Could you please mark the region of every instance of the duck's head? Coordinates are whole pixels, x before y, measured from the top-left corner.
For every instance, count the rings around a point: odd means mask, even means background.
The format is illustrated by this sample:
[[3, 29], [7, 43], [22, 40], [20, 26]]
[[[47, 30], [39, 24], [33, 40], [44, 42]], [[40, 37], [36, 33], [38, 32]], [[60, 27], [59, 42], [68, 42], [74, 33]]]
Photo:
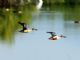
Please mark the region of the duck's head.
[[76, 20], [75, 22], [74, 20], [74, 23], [78, 23], [80, 22]]
[[59, 36], [62, 38], [66, 38], [67, 37], [63, 35]]
[[39, 29], [32, 28], [32, 30], [38, 31], [37, 30]]

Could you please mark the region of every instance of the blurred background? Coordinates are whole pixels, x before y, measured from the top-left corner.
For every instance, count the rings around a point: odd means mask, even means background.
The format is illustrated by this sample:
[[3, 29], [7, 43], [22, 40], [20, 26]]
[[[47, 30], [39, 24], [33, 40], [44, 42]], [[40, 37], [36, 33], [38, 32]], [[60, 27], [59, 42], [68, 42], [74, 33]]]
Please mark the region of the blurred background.
[[[80, 0], [0, 0], [0, 34], [1, 40], [5, 40], [3, 41], [8, 40], [6, 41], [11, 42], [11, 39], [14, 35], [16, 31], [19, 27], [17, 23], [18, 21], [22, 21], [28, 23], [26, 24], [31, 24], [32, 20], [31, 21], [32, 17], [32, 13], [34, 12], [37, 12], [38, 10], [41, 11], [60, 11], [64, 12], [64, 19], [66, 20], [70, 19], [68, 20], [80, 20], [79, 16], [80, 17], [79, 11], [80, 13], [79, 3], [80, 5]], [[41, 4], [39, 10], [37, 6], [38, 5]]]
[[[0, 60], [80, 60], [80, 42], [80, 22], [79, 24], [80, 18], [80, 0], [0, 0]], [[31, 28], [35, 28], [39, 29], [37, 31], [33, 31], [29, 33], [23, 33], [19, 32], [22, 28], [22, 26], [18, 24], [19, 21], [24, 22]], [[62, 39], [54, 41], [50, 41], [48, 38], [51, 36], [45, 32], [51, 31], [56, 32], [57, 35], [61, 35], [61, 34], [66, 36], [67, 38]]]

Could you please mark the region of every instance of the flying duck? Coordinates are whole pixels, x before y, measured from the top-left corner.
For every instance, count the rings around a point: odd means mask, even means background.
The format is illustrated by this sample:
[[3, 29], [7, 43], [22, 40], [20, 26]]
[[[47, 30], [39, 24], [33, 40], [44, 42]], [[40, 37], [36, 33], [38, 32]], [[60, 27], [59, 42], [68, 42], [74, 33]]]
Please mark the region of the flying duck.
[[58, 36], [57, 36], [55, 32], [46, 32], [51, 34], [51, 37], [48, 39], [53, 40], [57, 40], [62, 38], [66, 38], [67, 37], [62, 35]]
[[75, 22], [74, 20], [74, 23], [78, 23], [80, 22], [76, 20]]
[[22, 30], [19, 31], [21, 32], [25, 32], [26, 33], [30, 32], [34, 30], [38, 30], [34, 28], [29, 28], [27, 24], [26, 26], [26, 24], [22, 22], [17, 22], [22, 26]]

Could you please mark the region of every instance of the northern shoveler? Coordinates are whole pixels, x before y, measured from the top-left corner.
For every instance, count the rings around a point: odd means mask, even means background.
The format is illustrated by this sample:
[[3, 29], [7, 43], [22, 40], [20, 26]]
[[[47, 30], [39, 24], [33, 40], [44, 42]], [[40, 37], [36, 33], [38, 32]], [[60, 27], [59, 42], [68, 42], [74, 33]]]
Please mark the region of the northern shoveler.
[[20, 32], [25, 32], [26, 33], [30, 32], [34, 30], [38, 30], [34, 28], [29, 28], [27, 24], [26, 26], [26, 24], [22, 22], [17, 22], [23, 27], [22, 31], [21, 29]]
[[74, 20], [74, 23], [78, 23], [80, 22], [76, 20], [75, 22]]
[[51, 37], [48, 39], [53, 40], [57, 40], [62, 38], [66, 38], [66, 36], [60, 35], [62, 36], [57, 36], [55, 32], [46, 32], [51, 34]]

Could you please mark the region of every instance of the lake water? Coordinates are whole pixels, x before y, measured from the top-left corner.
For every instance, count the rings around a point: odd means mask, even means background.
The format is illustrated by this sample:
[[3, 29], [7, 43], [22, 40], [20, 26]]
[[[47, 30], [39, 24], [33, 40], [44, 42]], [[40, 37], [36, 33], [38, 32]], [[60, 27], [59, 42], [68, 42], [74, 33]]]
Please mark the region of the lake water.
[[[11, 45], [9, 45], [5, 43], [0, 43], [0, 60], [80, 60], [80, 22], [79, 24], [75, 23], [74, 24], [74, 20], [79, 19], [79, 16], [80, 16], [78, 12], [77, 11], [76, 12], [77, 8], [74, 12], [73, 9], [68, 10], [69, 8], [67, 10], [68, 11], [58, 10], [52, 10], [54, 11], [45, 10], [34, 12], [32, 14], [31, 20], [30, 27], [33, 27], [38, 29], [39, 30], [28, 33], [21, 33], [17, 31], [16, 32], [12, 42]], [[57, 35], [61, 35], [61, 34], [66, 36], [67, 37], [59, 40], [55, 40], [55, 41], [47, 39], [50, 37], [50, 34], [46, 33], [47, 32], [50, 31], [56, 32]], [[78, 16], [76, 16], [77, 14]], [[65, 9], [66, 10], [66, 7]]]

